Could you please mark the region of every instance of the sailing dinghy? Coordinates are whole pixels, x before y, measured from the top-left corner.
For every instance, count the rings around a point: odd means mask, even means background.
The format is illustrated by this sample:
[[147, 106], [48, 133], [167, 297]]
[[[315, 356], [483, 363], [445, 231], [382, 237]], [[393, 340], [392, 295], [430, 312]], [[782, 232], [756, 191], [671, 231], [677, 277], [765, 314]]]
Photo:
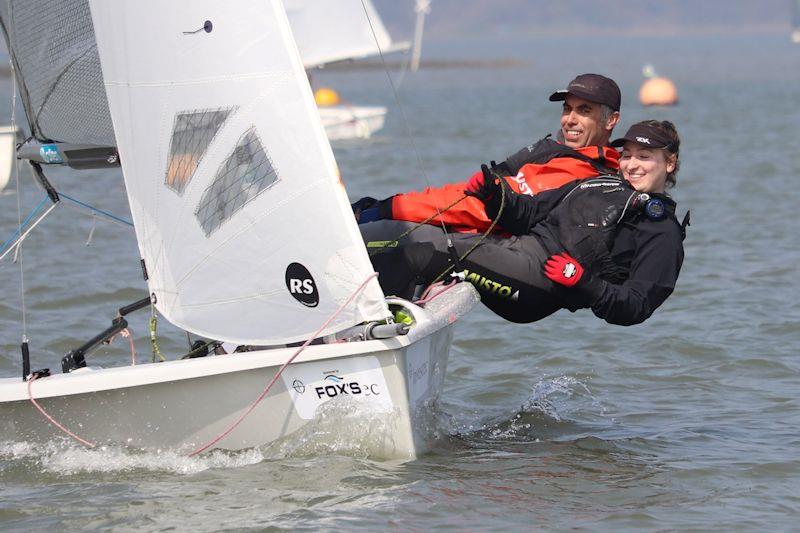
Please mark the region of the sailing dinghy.
[[[76, 169], [122, 167], [149, 297], [121, 310], [110, 329], [63, 357], [63, 374], [31, 372], [23, 342], [23, 378], [0, 379], [0, 434], [3, 440], [39, 442], [62, 438], [68, 430], [88, 444], [118, 444], [193, 452], [214, 448], [233, 450], [263, 445], [298, 434], [325, 415], [336, 416], [334, 439], [344, 443], [369, 437], [368, 452], [377, 457], [412, 458], [430, 446], [428, 416], [443, 384], [454, 322], [478, 302], [471, 284], [454, 284], [422, 305], [384, 297], [357, 229], [281, 0], [178, 0], [73, 0], [53, 2], [5, 0], [0, 15], [29, 124], [31, 139], [18, 149], [56, 205], [60, 199], [45, 177], [46, 165], [66, 165]], [[183, 330], [239, 348], [234, 353], [115, 368], [99, 368], [86, 364], [90, 351], [124, 327], [126, 313], [149, 306]], [[360, 418], [342, 415], [337, 404], [381, 420], [380, 431], [358, 425]], [[411, 317], [412, 325], [392, 323], [394, 309]], [[305, 349], [287, 345], [318, 339]]]

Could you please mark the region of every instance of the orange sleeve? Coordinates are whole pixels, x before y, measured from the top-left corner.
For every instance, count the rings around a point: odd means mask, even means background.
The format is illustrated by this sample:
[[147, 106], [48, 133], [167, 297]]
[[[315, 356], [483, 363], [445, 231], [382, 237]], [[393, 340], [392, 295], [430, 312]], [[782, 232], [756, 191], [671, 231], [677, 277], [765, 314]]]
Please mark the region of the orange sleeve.
[[[427, 223], [438, 225], [443, 222], [450, 230], [463, 232], [472, 231], [482, 232], [487, 230], [492, 222], [486, 214], [483, 203], [474, 197], [464, 195], [465, 182], [448, 184], [440, 187], [430, 187], [418, 192], [411, 192], [399, 194], [394, 196], [391, 203], [392, 219], [413, 222], [421, 222], [432, 217]], [[511, 178], [505, 178], [507, 182], [515, 192], [520, 192], [520, 185]]]
[[[451, 231], [472, 232], [484, 232], [489, 228], [491, 221], [486, 214], [482, 202], [473, 197], [464, 197], [466, 182], [448, 184], [440, 187], [429, 187], [422, 191], [398, 194], [391, 198], [391, 219], [412, 222], [421, 222], [427, 220], [429, 224], [439, 225], [443, 222]], [[544, 164], [527, 164], [522, 167], [518, 175], [504, 178], [514, 192], [530, 195], [546, 190], [554, 189], [576, 179], [598, 176], [598, 171], [589, 163], [578, 159], [566, 157], [557, 157]], [[618, 169], [619, 153], [611, 147], [603, 147], [603, 153], [608, 167]], [[577, 150], [590, 157], [598, 157], [598, 147], [594, 146]]]

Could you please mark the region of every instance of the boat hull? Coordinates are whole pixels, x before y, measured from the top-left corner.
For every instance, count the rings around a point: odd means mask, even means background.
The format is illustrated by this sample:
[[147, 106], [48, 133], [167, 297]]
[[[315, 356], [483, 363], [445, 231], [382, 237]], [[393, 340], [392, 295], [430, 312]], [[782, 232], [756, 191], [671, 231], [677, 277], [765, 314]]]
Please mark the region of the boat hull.
[[328, 106], [319, 108], [321, 117], [326, 134], [329, 140], [365, 139], [370, 137], [384, 126], [387, 109], [383, 107], [343, 106]]
[[[413, 306], [417, 324], [407, 336], [383, 340], [309, 346], [289, 365], [266, 395], [234, 430], [212, 447], [233, 450], [300, 440], [313, 449], [358, 450], [376, 458], [412, 459], [429, 448], [436, 436], [431, 424], [432, 407], [442, 390], [452, 336], [452, 323], [478, 300], [475, 292], [469, 284], [462, 284], [424, 309]], [[71, 431], [94, 444], [119, 444], [140, 448], [172, 449], [188, 454], [220, 435], [249, 410], [266, 386], [297, 348], [284, 348], [109, 369], [87, 369], [33, 381], [30, 392], [47, 413]], [[65, 439], [65, 434], [45, 419], [29, 399], [28, 384], [14, 378], [0, 380], [0, 427], [3, 441], [42, 442]]]

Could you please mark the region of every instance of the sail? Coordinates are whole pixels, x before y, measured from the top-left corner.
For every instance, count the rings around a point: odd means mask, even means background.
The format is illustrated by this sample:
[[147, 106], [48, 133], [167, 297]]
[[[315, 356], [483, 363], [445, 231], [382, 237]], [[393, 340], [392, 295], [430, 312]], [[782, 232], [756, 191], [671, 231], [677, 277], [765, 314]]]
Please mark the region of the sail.
[[20, 92], [32, 135], [40, 141], [54, 141], [67, 143], [111, 146], [115, 144], [113, 128], [110, 118], [89, 8], [87, 0], [60, 0], [56, 2], [41, 0], [5, 0], [0, 3], [0, 23], [3, 28], [9, 53], [13, 62]]
[[393, 44], [390, 36], [370, 0], [285, 0], [286, 11], [305, 67], [310, 68], [333, 62], [351, 59], [356, 59], [409, 48], [407, 43]]
[[[90, 0], [90, 4], [105, 85], [143, 265], [158, 310], [175, 325], [209, 338], [244, 344], [279, 344], [303, 340], [319, 328], [373, 272], [323, 128], [280, 0], [172, 0]], [[378, 281], [372, 279], [357, 299], [321, 334], [327, 334], [364, 321], [385, 318], [389, 315]]]

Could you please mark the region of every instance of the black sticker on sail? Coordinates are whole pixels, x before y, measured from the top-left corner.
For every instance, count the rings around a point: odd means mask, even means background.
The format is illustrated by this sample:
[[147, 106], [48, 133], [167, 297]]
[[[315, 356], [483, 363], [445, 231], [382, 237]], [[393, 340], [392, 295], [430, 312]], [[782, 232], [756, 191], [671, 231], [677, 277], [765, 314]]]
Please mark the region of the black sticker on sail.
[[307, 268], [298, 263], [291, 263], [286, 270], [285, 279], [287, 288], [292, 296], [301, 303], [308, 307], [316, 307], [319, 302], [319, 294], [314, 280]]

